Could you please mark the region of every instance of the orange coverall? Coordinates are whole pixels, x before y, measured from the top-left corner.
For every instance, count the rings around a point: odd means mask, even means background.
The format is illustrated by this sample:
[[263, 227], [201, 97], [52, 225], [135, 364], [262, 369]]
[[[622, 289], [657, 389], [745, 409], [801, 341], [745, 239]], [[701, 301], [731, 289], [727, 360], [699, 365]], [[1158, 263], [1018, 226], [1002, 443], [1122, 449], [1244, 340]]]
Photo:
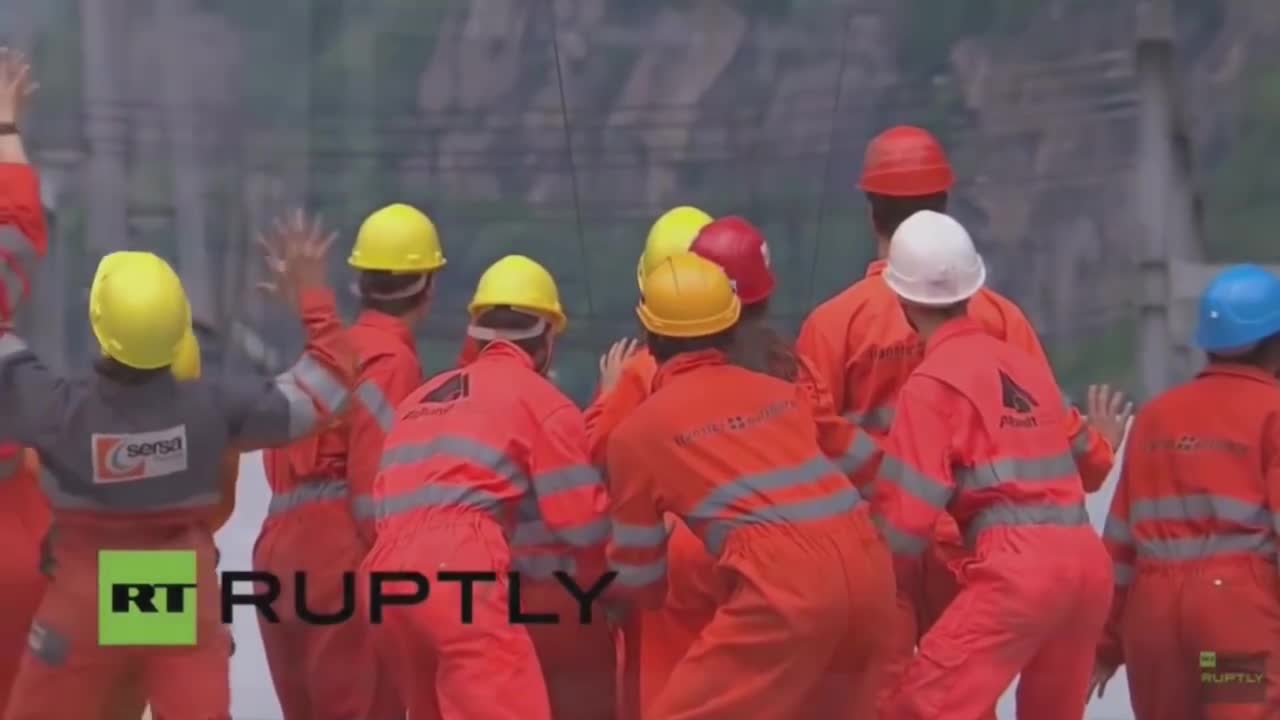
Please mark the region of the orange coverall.
[[[713, 584], [714, 560], [700, 541], [682, 522], [669, 515], [671, 532], [668, 541], [667, 597], [662, 607], [630, 613], [622, 629], [622, 689], [619, 712], [623, 720], [636, 720], [655, 702], [675, 666], [717, 610]], [[803, 356], [796, 356], [799, 373], [795, 383], [809, 396], [822, 450], [861, 486], [874, 477], [874, 465], [864, 462], [878, 450], [865, 436], [860, 437], [850, 423], [836, 414], [832, 397], [814, 368]], [[658, 367], [652, 355], [643, 347], [625, 362], [616, 385], [593, 402], [585, 414], [593, 461], [603, 467], [609, 436], [619, 423], [649, 395]]]
[[34, 272], [38, 258], [44, 255], [47, 245], [48, 232], [40, 198], [39, 179], [33, 167], [26, 164], [0, 163], [0, 323], [12, 323], [14, 314], [29, 292], [29, 279]]
[[[307, 572], [307, 608], [316, 612], [335, 612], [343, 603], [343, 573], [357, 571], [373, 540], [372, 493], [385, 433], [393, 421], [395, 406], [421, 384], [421, 371], [412, 334], [401, 319], [366, 309], [347, 331], [348, 342], [356, 351], [358, 362], [354, 401], [337, 426], [283, 448], [266, 450], [262, 456], [273, 498], [254, 550], [254, 567], [289, 579], [297, 571]], [[388, 681], [388, 673], [381, 671], [370, 628], [357, 617], [345, 623], [322, 626], [307, 624], [293, 615], [293, 597], [282, 597], [275, 605], [282, 621], [274, 624], [259, 615], [259, 624], [270, 671], [285, 720], [345, 720], [352, 717], [391, 718], [403, 714], [397, 694]]]
[[1137, 720], [1264, 720], [1280, 713], [1280, 585], [1276, 565], [1277, 528], [1280, 512], [1280, 382], [1262, 370], [1243, 365], [1211, 364], [1193, 380], [1168, 391], [1147, 404], [1135, 418], [1103, 538], [1113, 558], [1116, 592], [1106, 633], [1098, 651], [1099, 663], [1113, 667], [1126, 663], [1132, 708]]
[[1078, 720], [1083, 716], [1097, 638], [1106, 620], [1112, 579], [1109, 558], [1089, 523], [1080, 477], [1065, 436], [1068, 418], [1059, 388], [1042, 361], [998, 339], [968, 317], [943, 324], [928, 340], [923, 361], [901, 389], [873, 503], [896, 558], [899, 584], [907, 584], [920, 567], [910, 560], [927, 548], [939, 513], [950, 511], [973, 553], [957, 567], [962, 589], [922, 641], [881, 716], [893, 720], [970, 720], [988, 711], [1018, 674], [1018, 717], [1039, 720]]
[[27, 643], [32, 619], [43, 595], [47, 580], [42, 571], [42, 545], [49, 529], [50, 512], [38, 484], [38, 464], [34, 452], [13, 444], [0, 446], [0, 538], [4, 552], [0, 556], [0, 577], [4, 578], [5, 593], [0, 621], [0, 716], [8, 702], [9, 694]]
[[[878, 439], [888, 435], [898, 392], [923, 357], [924, 343], [906, 320], [897, 298], [883, 281], [884, 260], [870, 262], [864, 278], [816, 308], [804, 323], [796, 342], [796, 351], [810, 361], [835, 400], [836, 409]], [[939, 516], [933, 542], [924, 557], [917, 587], [902, 590], [899, 597], [899, 652], [890, 674], [897, 675], [904, 668], [920, 638], [936, 621], [958, 591], [953, 566], [967, 556], [953, 518], [945, 513]], [[984, 287], [969, 302], [969, 315], [991, 334], [1025, 351], [1049, 368], [1049, 361], [1028, 319], [1012, 301]], [[1104, 483], [1115, 459], [1107, 439], [1095, 431], [1073, 407], [1069, 412], [1066, 428], [1086, 492], [1097, 491]], [[985, 717], [995, 718], [994, 706]]]
[[716, 559], [712, 579], [717, 611], [679, 663], [646, 718], [756, 718], [774, 720], [796, 717], [870, 718], [884, 652], [884, 635], [868, 629], [883, 628], [894, 615], [890, 562], [859, 492], [816, 442], [809, 395], [796, 385], [730, 365], [719, 351], [706, 351], [679, 355], [661, 367], [654, 381], [654, 394], [616, 428], [606, 449], [615, 527], [609, 566], [619, 573], [615, 586], [646, 608], [663, 604], [667, 574], [667, 512], [678, 516], [700, 539]]
[[[609, 534], [605, 488], [589, 459], [581, 412], [553, 384], [535, 370], [530, 356], [510, 342], [492, 341], [468, 365], [435, 376], [403, 402], [387, 438], [375, 490], [378, 537], [363, 566], [366, 571], [417, 571], [432, 583], [427, 603], [389, 608], [376, 634], [408, 695], [409, 715], [418, 718], [419, 708], [437, 705], [444, 720], [550, 720], [549, 701], [536, 652], [525, 627], [509, 622], [507, 573], [513, 564], [509, 540], [530, 503], [555, 538], [594, 561], [579, 569], [590, 578], [603, 568], [603, 550]], [[497, 583], [476, 583], [472, 624], [461, 623], [462, 593], [460, 583], [437, 581], [437, 571], [496, 572]]]

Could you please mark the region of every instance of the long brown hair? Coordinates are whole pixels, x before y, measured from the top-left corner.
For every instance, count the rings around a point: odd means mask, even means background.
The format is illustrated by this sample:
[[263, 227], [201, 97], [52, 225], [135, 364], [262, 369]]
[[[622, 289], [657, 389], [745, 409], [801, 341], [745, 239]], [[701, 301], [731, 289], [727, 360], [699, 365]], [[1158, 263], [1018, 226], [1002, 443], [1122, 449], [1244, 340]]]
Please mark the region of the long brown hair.
[[768, 299], [745, 307], [727, 352], [730, 362], [746, 369], [765, 374], [793, 383], [799, 375], [799, 365], [791, 339], [767, 323]]

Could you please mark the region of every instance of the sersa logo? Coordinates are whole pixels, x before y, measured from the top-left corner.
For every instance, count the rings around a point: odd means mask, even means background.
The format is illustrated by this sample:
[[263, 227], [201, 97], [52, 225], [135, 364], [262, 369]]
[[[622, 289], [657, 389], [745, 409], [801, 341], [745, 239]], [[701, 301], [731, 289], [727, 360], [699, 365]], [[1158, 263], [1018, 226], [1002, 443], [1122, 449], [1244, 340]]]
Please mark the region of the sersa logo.
[[94, 476], [95, 484], [126, 482], [162, 476], [184, 471], [187, 467], [186, 437], [185, 424], [166, 429], [144, 433], [122, 434], [93, 434], [91, 439]]

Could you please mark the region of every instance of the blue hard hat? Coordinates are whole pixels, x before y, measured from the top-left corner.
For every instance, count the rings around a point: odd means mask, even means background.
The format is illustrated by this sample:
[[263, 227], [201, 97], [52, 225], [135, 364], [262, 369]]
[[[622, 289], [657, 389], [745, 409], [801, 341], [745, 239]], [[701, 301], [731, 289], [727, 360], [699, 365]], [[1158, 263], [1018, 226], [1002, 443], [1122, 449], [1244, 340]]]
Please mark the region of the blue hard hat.
[[1213, 279], [1201, 297], [1198, 324], [1195, 339], [1198, 346], [1207, 352], [1224, 353], [1234, 350], [1244, 350], [1256, 343], [1280, 332], [1280, 277], [1258, 265], [1243, 264], [1233, 266], [1223, 271]]

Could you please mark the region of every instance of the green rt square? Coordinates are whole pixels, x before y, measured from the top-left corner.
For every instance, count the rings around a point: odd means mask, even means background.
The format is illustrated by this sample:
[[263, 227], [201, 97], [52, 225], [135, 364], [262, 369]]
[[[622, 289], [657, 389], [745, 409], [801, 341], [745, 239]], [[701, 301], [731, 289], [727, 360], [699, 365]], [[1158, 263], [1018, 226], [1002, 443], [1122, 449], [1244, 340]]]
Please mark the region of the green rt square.
[[196, 644], [197, 623], [196, 588], [197, 568], [196, 553], [192, 551], [141, 551], [101, 550], [99, 554], [98, 590], [99, 600], [99, 644], [106, 646], [191, 646]]

